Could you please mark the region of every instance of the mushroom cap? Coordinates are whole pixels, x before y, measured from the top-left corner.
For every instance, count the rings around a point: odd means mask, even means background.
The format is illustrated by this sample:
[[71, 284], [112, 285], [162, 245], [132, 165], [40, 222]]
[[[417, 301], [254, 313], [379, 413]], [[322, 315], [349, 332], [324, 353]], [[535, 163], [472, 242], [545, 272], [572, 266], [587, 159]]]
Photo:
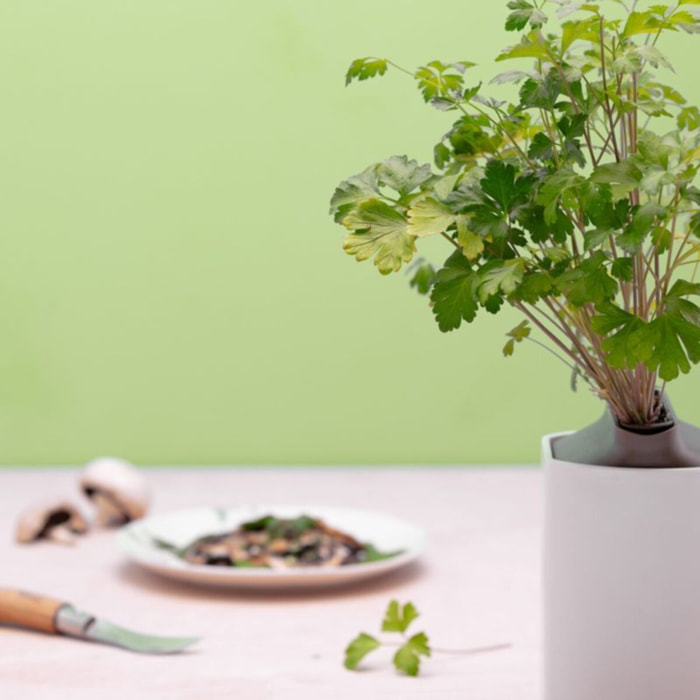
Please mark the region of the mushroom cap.
[[74, 534], [83, 533], [88, 529], [87, 522], [77, 507], [69, 501], [63, 500], [49, 500], [33, 504], [20, 513], [16, 529], [16, 541], [22, 543], [32, 542], [36, 540], [50, 537], [52, 532], [59, 528]]
[[[88, 463], [82, 473], [80, 479], [80, 485], [84, 493], [95, 502], [98, 509], [98, 519], [107, 524], [118, 522], [124, 523], [142, 517], [146, 512], [151, 498], [145, 478], [133, 465], [121, 459], [110, 457], [101, 457]], [[100, 510], [104, 511], [100, 518]]]

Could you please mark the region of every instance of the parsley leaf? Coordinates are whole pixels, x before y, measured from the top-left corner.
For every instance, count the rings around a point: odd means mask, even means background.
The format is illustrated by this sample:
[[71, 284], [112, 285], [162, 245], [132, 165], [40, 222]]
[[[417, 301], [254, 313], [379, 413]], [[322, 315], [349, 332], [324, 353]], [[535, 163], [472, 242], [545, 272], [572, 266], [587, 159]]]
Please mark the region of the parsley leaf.
[[357, 637], [350, 642], [345, 651], [345, 657], [344, 664], [345, 668], [352, 670], [356, 669], [359, 664], [367, 655], [381, 646], [380, 642], [372, 636], [365, 633], [360, 633]]
[[649, 354], [651, 349], [648, 345], [641, 342], [640, 331], [644, 332], [645, 324], [639, 317], [624, 310], [612, 303], [604, 303], [597, 307], [598, 314], [594, 316], [591, 323], [594, 331], [602, 336], [610, 335], [603, 340], [602, 348], [606, 355], [606, 360], [613, 368], [632, 368], [645, 359]]
[[407, 233], [408, 222], [401, 213], [382, 201], [373, 199], [361, 203], [343, 219], [343, 225], [352, 231], [344, 238], [343, 249], [350, 255], [355, 256], [358, 261], [364, 261], [374, 256], [374, 262], [380, 273], [387, 274], [400, 269], [403, 262], [410, 262], [415, 252], [415, 237]]
[[381, 184], [391, 188], [399, 194], [400, 198], [403, 198], [431, 179], [433, 175], [429, 164], [420, 165], [417, 161], [403, 155], [389, 157], [378, 166], [377, 175]]
[[484, 303], [488, 298], [497, 294], [502, 291], [506, 295], [514, 291], [523, 278], [524, 270], [524, 261], [521, 259], [507, 260], [504, 264], [489, 268], [480, 273], [481, 283], [479, 286], [479, 294], [480, 300]]
[[591, 177], [592, 181], [596, 183], [602, 183], [610, 185], [614, 200], [620, 199], [626, 195], [638, 186], [642, 178], [642, 172], [632, 159], [624, 159], [619, 162], [600, 165], [595, 169]]
[[355, 175], [340, 183], [332, 196], [330, 206], [330, 212], [336, 222], [341, 223], [346, 215], [358, 204], [364, 200], [376, 197], [380, 194], [379, 185], [379, 180], [377, 176], [377, 165], [372, 165], [359, 174]]
[[455, 222], [455, 216], [447, 206], [433, 198], [429, 197], [419, 201], [408, 211], [409, 229], [409, 234], [420, 237], [438, 234], [444, 231]]
[[525, 108], [540, 108], [552, 110], [559, 96], [563, 89], [563, 84], [556, 71], [553, 69], [547, 75], [540, 79], [536, 80], [529, 78], [524, 81], [520, 89], [519, 93], [521, 105]]
[[459, 244], [462, 248], [464, 255], [471, 261], [477, 259], [484, 249], [484, 242], [480, 235], [470, 230], [468, 226], [468, 219], [462, 215], [456, 216], [457, 234], [457, 239]]
[[533, 181], [528, 177], [520, 177], [516, 179], [516, 171], [514, 167], [499, 160], [492, 159], [487, 163], [484, 177], [480, 182], [482, 191], [498, 203], [503, 213], [510, 213], [517, 205], [526, 203]]
[[548, 160], [552, 158], [554, 150], [554, 143], [548, 136], [541, 132], [537, 132], [533, 138], [528, 150], [528, 156], [532, 159]]
[[554, 284], [551, 276], [546, 272], [537, 271], [525, 274], [520, 283], [511, 296], [527, 303], [534, 303], [550, 294], [554, 288]]
[[463, 320], [469, 322], [473, 321], [478, 309], [478, 305], [475, 293], [478, 279], [469, 262], [460, 251], [456, 251], [446, 262], [444, 267], [438, 271], [431, 295], [433, 311], [441, 331], [446, 332], [459, 328]]
[[531, 331], [528, 320], [524, 320], [506, 334], [510, 338], [503, 347], [503, 356], [511, 356], [514, 352], [515, 344], [521, 342], [529, 336]]
[[404, 633], [409, 626], [419, 615], [414, 605], [409, 602], [401, 606], [397, 600], [392, 600], [389, 604], [382, 623], [382, 631], [387, 632], [397, 632]]
[[653, 228], [653, 225], [656, 220], [662, 220], [666, 213], [666, 209], [653, 201], [649, 201], [638, 209], [633, 216], [632, 220], [626, 231], [617, 238], [619, 245], [629, 252], [636, 252], [640, 250], [643, 242]]
[[[416, 71], [415, 76], [418, 82], [418, 86], [426, 102], [435, 102], [441, 99], [452, 101], [458, 97], [464, 82], [463, 75], [466, 69], [475, 65], [472, 61], [463, 61], [447, 64], [440, 61], [432, 61], [426, 65], [421, 67]], [[477, 88], [471, 90], [471, 98], [479, 90]]]
[[613, 298], [618, 288], [618, 283], [607, 273], [606, 264], [609, 258], [601, 251], [596, 251], [593, 255], [582, 262], [577, 267], [562, 274], [557, 281], [557, 285], [564, 293], [571, 304], [576, 307], [580, 307], [588, 303], [600, 304]]
[[547, 224], [554, 224], [557, 220], [558, 206], [563, 197], [567, 192], [581, 183], [584, 179], [568, 167], [564, 167], [548, 177], [540, 189], [537, 197], [536, 202], [544, 207], [544, 219]]
[[420, 667], [420, 655], [429, 657], [431, 654], [428, 637], [422, 632], [411, 637], [398, 649], [393, 658], [393, 662], [397, 670], [401, 671], [410, 676], [414, 676], [418, 675]]
[[508, 60], [518, 58], [531, 58], [547, 60], [547, 51], [545, 45], [540, 41], [535, 32], [531, 33], [523, 37], [519, 43], [504, 50], [497, 56], [496, 61]]
[[669, 381], [676, 378], [681, 373], [688, 373], [692, 365], [700, 361], [700, 328], [692, 323], [688, 322], [680, 313], [667, 312], [662, 314], [648, 324], [646, 328], [646, 342], [652, 346], [651, 354], [645, 365], [650, 369], [658, 369], [659, 377], [665, 381]]
[[505, 25], [506, 31], [519, 31], [525, 28], [528, 23], [533, 27], [539, 27], [547, 22], [547, 17], [543, 12], [526, 0], [511, 0], [507, 3], [507, 7], [513, 11], [508, 16]]
[[384, 75], [388, 67], [388, 61], [385, 59], [370, 57], [365, 57], [354, 60], [347, 71], [344, 84], [349, 85], [355, 79], [360, 81], [369, 79], [378, 75]]
[[633, 278], [633, 259], [630, 257], [622, 257], [613, 261], [611, 268], [611, 272], [612, 276], [620, 280], [630, 282]]
[[419, 294], [425, 295], [429, 292], [435, 280], [435, 269], [428, 263], [422, 262], [417, 267], [410, 281], [410, 286], [416, 288]]

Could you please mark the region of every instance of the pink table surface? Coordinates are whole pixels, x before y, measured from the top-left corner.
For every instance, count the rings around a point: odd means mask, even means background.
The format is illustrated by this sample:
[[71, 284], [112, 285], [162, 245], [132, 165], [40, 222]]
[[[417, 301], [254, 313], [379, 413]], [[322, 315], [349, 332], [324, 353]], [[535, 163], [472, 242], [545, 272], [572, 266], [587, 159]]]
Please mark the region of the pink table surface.
[[[113, 532], [95, 532], [71, 548], [46, 543], [24, 546], [14, 544], [12, 534], [17, 511], [34, 500], [56, 495], [77, 496], [75, 469], [0, 469], [0, 585], [50, 594], [123, 625], [149, 632], [204, 635], [203, 641], [187, 654], [159, 657], [138, 655], [109, 647], [0, 627], [0, 696], [3, 700], [140, 698], [256, 700], [345, 700], [394, 698], [401, 700], [534, 700], [539, 697], [540, 638], [539, 561], [540, 554], [541, 476], [535, 468], [385, 468], [309, 469], [287, 468], [150, 469], [146, 473], [155, 494], [152, 512], [190, 506], [243, 502], [316, 503], [378, 509], [413, 520], [427, 529], [430, 546], [420, 564], [361, 586], [292, 594], [248, 593], [200, 588], [159, 578], [125, 561], [115, 544]], [[346, 672], [341, 666], [344, 646], [359, 630], [376, 633], [385, 605], [393, 597], [414, 601], [422, 614], [414, 629], [427, 631], [435, 647], [466, 648], [509, 642], [512, 649], [480, 655], [437, 655], [425, 662], [419, 678], [398, 677], [391, 667], [389, 654], [380, 649], [361, 672]]]

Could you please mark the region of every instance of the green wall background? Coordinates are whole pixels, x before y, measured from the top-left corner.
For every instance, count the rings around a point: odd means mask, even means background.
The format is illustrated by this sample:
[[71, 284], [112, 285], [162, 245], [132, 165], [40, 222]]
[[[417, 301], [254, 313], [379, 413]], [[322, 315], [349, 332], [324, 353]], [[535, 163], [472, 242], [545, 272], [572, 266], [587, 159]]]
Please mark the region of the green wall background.
[[[228, 0], [14, 0], [0, 4], [1, 167], [0, 257], [0, 464], [76, 463], [106, 452], [144, 463], [485, 463], [537, 461], [541, 433], [579, 427], [597, 416], [602, 406], [585, 392], [570, 394], [567, 371], [534, 345], [502, 359], [503, 335], [517, 320], [505, 314], [448, 336], [439, 333], [424, 300], [409, 290], [404, 274], [382, 279], [371, 265], [358, 265], [340, 250], [341, 232], [327, 216], [327, 201], [337, 181], [386, 155], [406, 153], [429, 161], [433, 144], [448, 127], [452, 117], [425, 106], [409, 78], [398, 73], [345, 89], [342, 76], [351, 58], [383, 54], [410, 68], [432, 58], [472, 59], [487, 65], [475, 75], [490, 76], [489, 59], [514, 38], [503, 31], [504, 3], [490, 2], [365, 0], [343, 3], [285, 0], [239, 3]], [[697, 40], [680, 35], [668, 48], [687, 96], [697, 102]], [[670, 394], [687, 420], [699, 421], [698, 374], [678, 381]], [[433, 256], [438, 261], [445, 253], [438, 240]]]

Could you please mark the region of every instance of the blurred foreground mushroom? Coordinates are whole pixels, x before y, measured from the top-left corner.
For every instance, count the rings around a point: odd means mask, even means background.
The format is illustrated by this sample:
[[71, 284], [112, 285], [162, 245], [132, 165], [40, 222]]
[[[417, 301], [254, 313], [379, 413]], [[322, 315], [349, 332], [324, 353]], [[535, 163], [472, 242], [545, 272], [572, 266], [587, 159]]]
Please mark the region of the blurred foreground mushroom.
[[87, 463], [80, 479], [80, 484], [84, 493], [93, 503], [97, 509], [96, 518], [97, 524], [102, 527], [119, 526], [141, 517], [146, 513], [150, 499], [146, 481], [136, 468], [124, 460], [108, 457], [103, 457]]
[[32, 505], [21, 513], [16, 527], [16, 541], [20, 543], [27, 543], [43, 539], [48, 539], [63, 544], [74, 544], [75, 535], [85, 533], [89, 527], [82, 515], [74, 505], [66, 501], [48, 501]]

